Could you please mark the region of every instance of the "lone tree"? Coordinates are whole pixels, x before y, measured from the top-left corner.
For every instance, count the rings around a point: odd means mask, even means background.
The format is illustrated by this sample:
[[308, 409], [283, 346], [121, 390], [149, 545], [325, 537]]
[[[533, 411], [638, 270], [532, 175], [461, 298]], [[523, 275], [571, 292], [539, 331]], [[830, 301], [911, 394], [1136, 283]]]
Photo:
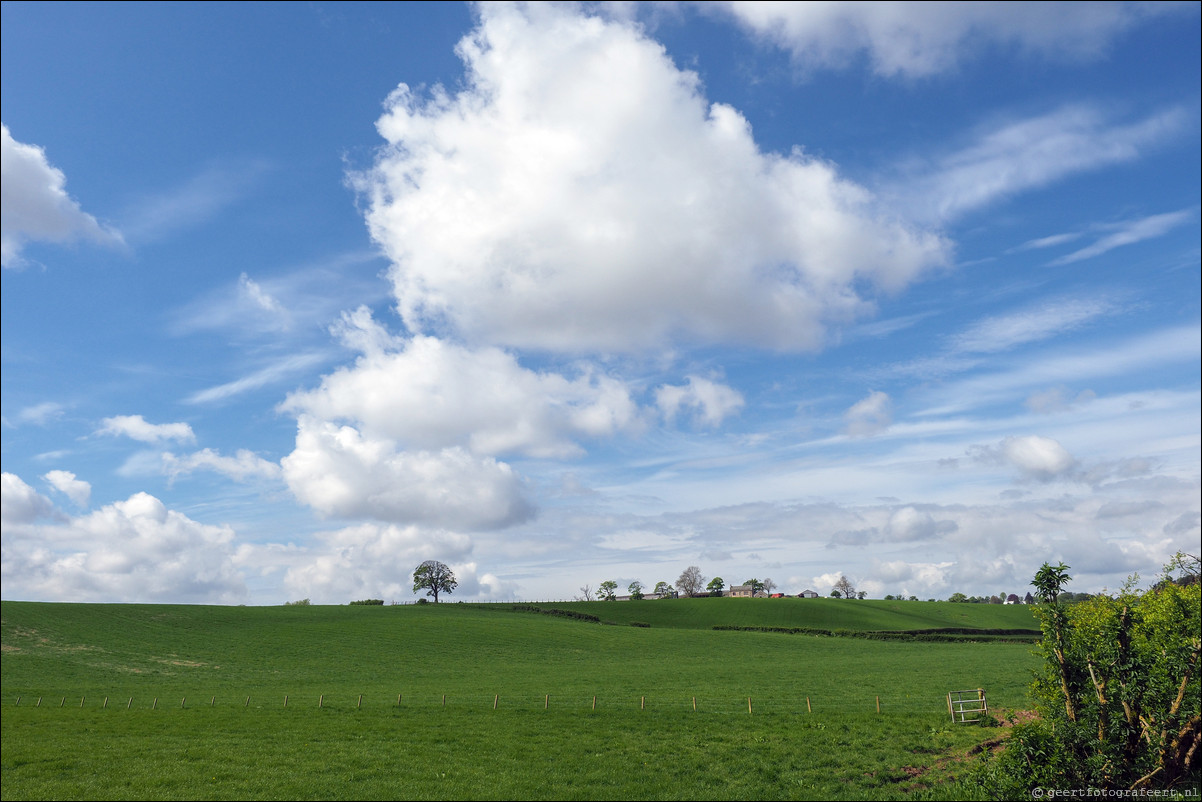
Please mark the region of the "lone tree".
[[414, 582], [413, 588], [414, 594], [424, 589], [427, 596], [433, 596], [434, 603], [438, 602], [439, 593], [451, 594], [456, 587], [458, 583], [451, 569], [443, 563], [433, 560], [427, 560], [415, 569], [413, 576]]
[[675, 596], [675, 591], [671, 585], [664, 581], [660, 581], [656, 583], [653, 593], [657, 595], [659, 599], [671, 598]]
[[691, 597], [699, 594], [703, 591], [705, 578], [698, 566], [688, 566], [678, 578], [676, 585], [678, 592], [686, 597]]
[[724, 581], [722, 577], [715, 577], [705, 586], [711, 596], [721, 596], [725, 587]]
[[630, 594], [630, 600], [640, 600], [644, 599], [643, 586], [639, 580], [635, 580], [628, 585], [628, 589]]
[[616, 600], [616, 591], [618, 586], [616, 582], [612, 580], [604, 580], [600, 585], [598, 591], [599, 599], [605, 601], [612, 601]]
[[839, 580], [835, 583], [833, 591], [837, 591], [842, 598], [849, 599], [855, 598], [856, 592], [854, 587], [845, 575], [841, 575]]

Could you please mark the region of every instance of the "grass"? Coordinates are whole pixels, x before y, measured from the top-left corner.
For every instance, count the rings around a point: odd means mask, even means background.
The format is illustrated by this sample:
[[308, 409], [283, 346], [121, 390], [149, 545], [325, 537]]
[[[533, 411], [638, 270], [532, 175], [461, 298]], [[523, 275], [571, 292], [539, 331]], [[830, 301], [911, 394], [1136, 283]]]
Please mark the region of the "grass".
[[[862, 602], [701, 599], [556, 607], [650, 623], [650, 627], [606, 626], [492, 605], [343, 606], [265, 608], [3, 603], [3, 799], [519, 799], [884, 799], [957, 793], [935, 780], [956, 776], [955, 757], [998, 731], [949, 723], [945, 700], [947, 691], [984, 686], [993, 706], [1023, 707], [1034, 658], [1022, 644], [890, 642], [711, 629], [723, 625], [822, 626], [814, 616], [874, 630], [967, 625], [925, 603]], [[969, 626], [1020, 628], [1025, 624], [1011, 607], [1003, 620], [987, 605], [953, 605], [981, 611]]]

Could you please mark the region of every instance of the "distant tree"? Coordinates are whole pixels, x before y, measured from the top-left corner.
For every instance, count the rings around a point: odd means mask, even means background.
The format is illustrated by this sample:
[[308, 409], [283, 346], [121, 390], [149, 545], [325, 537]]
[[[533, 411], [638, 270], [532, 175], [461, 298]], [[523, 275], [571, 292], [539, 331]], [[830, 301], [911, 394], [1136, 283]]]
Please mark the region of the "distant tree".
[[1023, 603], [1029, 605], [1035, 602], [1033, 595], [1029, 592], [1027, 592], [1024, 598]]
[[834, 584], [834, 590], [838, 590], [842, 598], [850, 599], [855, 597], [855, 588], [845, 575], [841, 575], [839, 580]]
[[1020, 598], [1015, 594], [1009, 594], [1005, 599], [1006, 604], [1016, 604], [1021, 602]]
[[644, 587], [639, 580], [635, 580], [628, 585], [631, 600], [641, 600], [644, 598], [643, 589]]
[[756, 577], [748, 580], [745, 580], [743, 584], [751, 587], [753, 595], [763, 591], [764, 587], [764, 583]]
[[616, 599], [616, 591], [618, 586], [616, 582], [612, 580], [605, 580], [600, 584], [598, 592], [600, 600], [608, 601], [612, 601]]
[[1061, 562], [1055, 566], [1045, 562], [1036, 573], [1031, 585], [1035, 586], [1040, 601], [1048, 602], [1055, 604], [1064, 587], [1072, 579], [1067, 573], [1068, 566]]
[[593, 591], [590, 585], [586, 584], [580, 588], [581, 593], [582, 595], [575, 600], [582, 601], [593, 601]]
[[304, 598], [304, 599], [293, 601], [284, 602], [284, 606], [310, 606], [310, 598]]
[[994, 595], [989, 598], [989, 604], [1001, 604], [1003, 600], [996, 595]]
[[711, 596], [721, 596], [725, 586], [723, 578], [717, 576], [710, 580], [706, 587]]
[[829, 595], [833, 598], [842, 598], [840, 591], [836, 589], [832, 589]]
[[656, 583], [653, 593], [657, 595], [661, 599], [674, 597], [675, 592], [674, 588], [666, 582], [661, 581]]
[[884, 600], [892, 601], [895, 600], [895, 596], [893, 594], [889, 594], [885, 596], [884, 595]]
[[413, 575], [413, 589], [414, 593], [425, 590], [427, 596], [432, 596], [436, 604], [440, 593], [450, 594], [457, 586], [457, 581], [452, 571], [447, 565], [435, 560], [427, 560], [416, 568]]
[[776, 583], [770, 578], [765, 578], [762, 583], [762, 591], [767, 594], [771, 594], [773, 590], [777, 587]]
[[678, 578], [676, 585], [678, 592], [686, 597], [690, 597], [699, 594], [703, 591], [705, 579], [698, 566], [693, 565], [686, 568]]
[[908, 597], [908, 601], [919, 601], [918, 597], [914, 596], [915, 595], [911, 595]]
[[861, 600], [866, 599], [868, 595], [866, 591], [858, 591], [856, 594], [856, 598]]

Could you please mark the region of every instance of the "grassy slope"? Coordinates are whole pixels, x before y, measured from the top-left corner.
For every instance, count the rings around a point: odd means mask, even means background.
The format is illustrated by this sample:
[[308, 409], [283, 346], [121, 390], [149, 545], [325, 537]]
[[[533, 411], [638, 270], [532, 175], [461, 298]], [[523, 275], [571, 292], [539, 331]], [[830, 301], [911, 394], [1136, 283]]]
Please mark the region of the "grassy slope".
[[4, 685], [6, 696], [153, 695], [171, 696], [368, 694], [383, 699], [401, 693], [424, 699], [447, 693], [460, 697], [484, 695], [592, 697], [643, 695], [683, 698], [701, 694], [726, 697], [807, 695], [838, 699], [882, 695], [932, 694], [936, 702], [948, 690], [986, 685], [1009, 706], [1021, 705], [1027, 676], [1012, 670], [1008, 661], [1030, 662], [1027, 646], [996, 644], [973, 650], [958, 644], [890, 643], [763, 633], [712, 631], [715, 624], [893, 629], [962, 625], [1021, 627], [1029, 621], [1030, 610], [981, 605], [951, 605], [877, 602], [705, 599], [571, 605], [572, 609], [597, 610], [609, 620], [640, 620], [651, 628], [605, 626], [491, 605], [274, 607], [230, 607], [3, 603]]
[[949, 725], [942, 698], [948, 690], [984, 686], [996, 706], [1022, 707], [1033, 657], [1028, 646], [997, 643], [901, 643], [708, 629], [715, 624], [844, 628], [856, 621], [871, 629], [949, 626], [1023, 627], [1014, 609], [964, 606], [969, 621], [929, 603], [860, 602], [702, 599], [604, 605], [606, 619], [628, 615], [653, 627], [605, 626], [489, 605], [277, 607], [271, 608], [3, 603], [3, 799], [502, 798], [559, 799], [898, 798], [915, 785], [909, 775], [996, 732]]

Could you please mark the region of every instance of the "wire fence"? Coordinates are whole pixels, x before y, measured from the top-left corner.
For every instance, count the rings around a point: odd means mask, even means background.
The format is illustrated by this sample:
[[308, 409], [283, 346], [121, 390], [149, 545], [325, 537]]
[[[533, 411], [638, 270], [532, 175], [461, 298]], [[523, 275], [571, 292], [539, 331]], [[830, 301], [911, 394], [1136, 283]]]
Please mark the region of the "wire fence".
[[793, 714], [808, 715], [854, 714], [893, 715], [947, 714], [947, 696], [858, 694], [744, 695], [709, 695], [705, 696], [622, 693], [506, 694], [403, 692], [393, 695], [341, 693], [257, 693], [238, 695], [131, 696], [127, 695], [18, 695], [9, 703], [15, 706], [43, 709], [169, 710], [211, 708], [314, 710], [421, 711], [566, 711], [586, 713], [629, 711], [737, 715]]

